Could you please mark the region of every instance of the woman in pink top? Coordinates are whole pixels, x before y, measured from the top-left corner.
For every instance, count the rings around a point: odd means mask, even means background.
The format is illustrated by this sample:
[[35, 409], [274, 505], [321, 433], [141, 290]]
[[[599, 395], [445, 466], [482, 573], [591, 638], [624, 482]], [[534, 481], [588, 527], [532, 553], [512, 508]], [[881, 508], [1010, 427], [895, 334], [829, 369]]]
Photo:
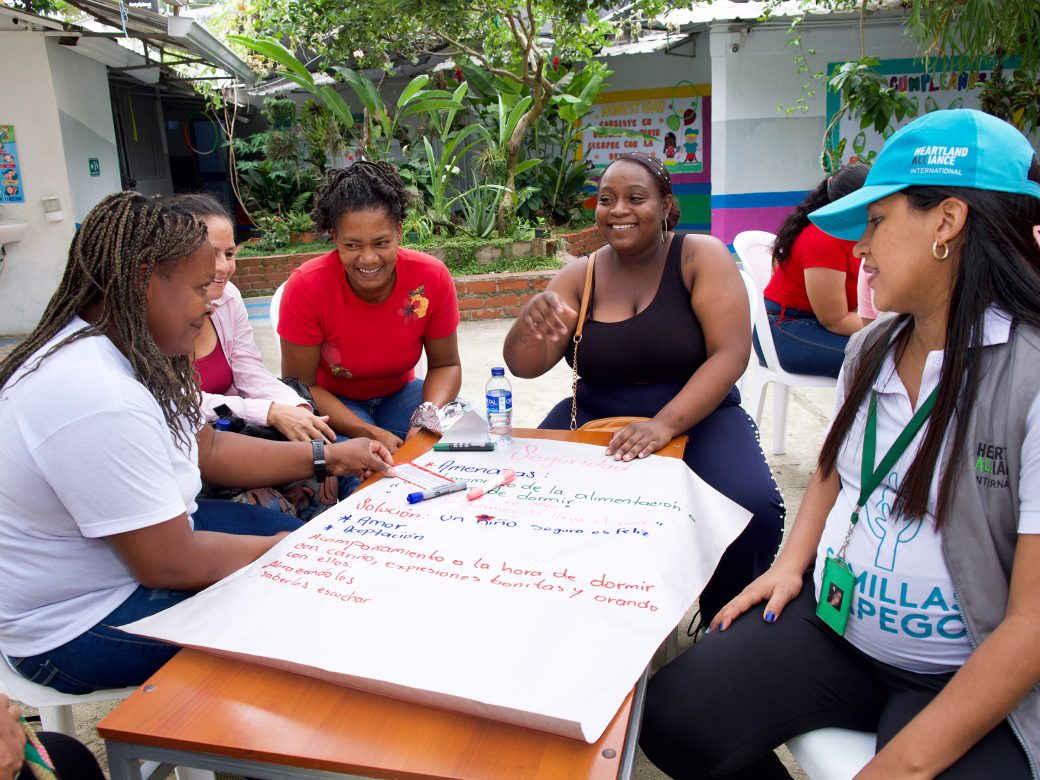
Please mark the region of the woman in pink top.
[[199, 373], [205, 419], [211, 422], [217, 418], [216, 407], [224, 405], [235, 415], [255, 425], [274, 427], [290, 441], [335, 440], [335, 435], [327, 423], [327, 418], [314, 415], [309, 403], [268, 371], [263, 364], [240, 292], [229, 280], [235, 270], [235, 257], [238, 248], [235, 243], [231, 218], [225, 207], [211, 195], [204, 193], [175, 195], [168, 200], [205, 222], [216, 259], [215, 276], [209, 292], [212, 311], [196, 341], [192, 359]]

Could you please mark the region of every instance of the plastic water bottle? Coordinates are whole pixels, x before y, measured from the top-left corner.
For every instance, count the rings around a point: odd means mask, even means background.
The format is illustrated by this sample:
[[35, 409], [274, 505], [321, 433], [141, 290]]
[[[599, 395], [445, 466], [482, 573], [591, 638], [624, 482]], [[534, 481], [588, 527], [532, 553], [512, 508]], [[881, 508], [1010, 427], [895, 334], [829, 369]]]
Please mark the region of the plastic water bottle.
[[512, 440], [512, 392], [510, 383], [503, 367], [492, 367], [491, 376], [485, 387], [487, 416], [490, 440], [498, 446], [508, 445]]

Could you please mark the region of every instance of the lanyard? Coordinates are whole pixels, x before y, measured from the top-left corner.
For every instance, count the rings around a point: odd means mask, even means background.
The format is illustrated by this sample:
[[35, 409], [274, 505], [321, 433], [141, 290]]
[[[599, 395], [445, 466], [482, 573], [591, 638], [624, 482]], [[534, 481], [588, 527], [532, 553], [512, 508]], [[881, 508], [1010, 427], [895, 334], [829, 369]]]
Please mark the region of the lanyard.
[[870, 496], [880, 484], [884, 477], [902, 455], [928, 418], [936, 402], [939, 389], [938, 385], [918, 408], [907, 425], [898, 436], [875, 469], [877, 414], [877, 391], [872, 392], [865, 429], [861, 465], [861, 490], [856, 506], [851, 515], [851, 524], [837, 557], [844, 558], [844, 553], [860, 513]]

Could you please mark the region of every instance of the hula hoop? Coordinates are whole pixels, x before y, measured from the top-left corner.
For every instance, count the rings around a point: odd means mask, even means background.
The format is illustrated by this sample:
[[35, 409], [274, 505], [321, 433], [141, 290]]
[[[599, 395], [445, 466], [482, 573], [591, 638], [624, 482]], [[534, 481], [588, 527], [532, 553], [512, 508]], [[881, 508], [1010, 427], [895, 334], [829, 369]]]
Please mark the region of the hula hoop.
[[[220, 129], [215, 120], [204, 112], [195, 112], [186, 119], [183, 128], [183, 133], [184, 139], [189, 149], [194, 153], [200, 155], [208, 155], [213, 153], [217, 150], [220, 140]], [[202, 117], [209, 121], [215, 131], [213, 145], [209, 151], [203, 151], [198, 149], [192, 144], [189, 129], [195, 117]]]

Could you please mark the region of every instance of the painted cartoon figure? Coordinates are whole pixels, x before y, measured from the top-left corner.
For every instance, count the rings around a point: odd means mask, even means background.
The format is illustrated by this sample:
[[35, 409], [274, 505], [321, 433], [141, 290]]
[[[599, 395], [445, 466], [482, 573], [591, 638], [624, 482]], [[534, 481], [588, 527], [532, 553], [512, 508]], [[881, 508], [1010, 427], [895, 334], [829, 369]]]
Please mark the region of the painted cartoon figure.
[[684, 149], [686, 153], [684, 163], [697, 163], [698, 161], [696, 153], [699, 145], [698, 140], [700, 131], [695, 128], [687, 128], [684, 134]]
[[677, 153], [677, 140], [674, 132], [669, 132], [665, 134], [664, 143], [664, 156], [669, 160], [674, 159]]

